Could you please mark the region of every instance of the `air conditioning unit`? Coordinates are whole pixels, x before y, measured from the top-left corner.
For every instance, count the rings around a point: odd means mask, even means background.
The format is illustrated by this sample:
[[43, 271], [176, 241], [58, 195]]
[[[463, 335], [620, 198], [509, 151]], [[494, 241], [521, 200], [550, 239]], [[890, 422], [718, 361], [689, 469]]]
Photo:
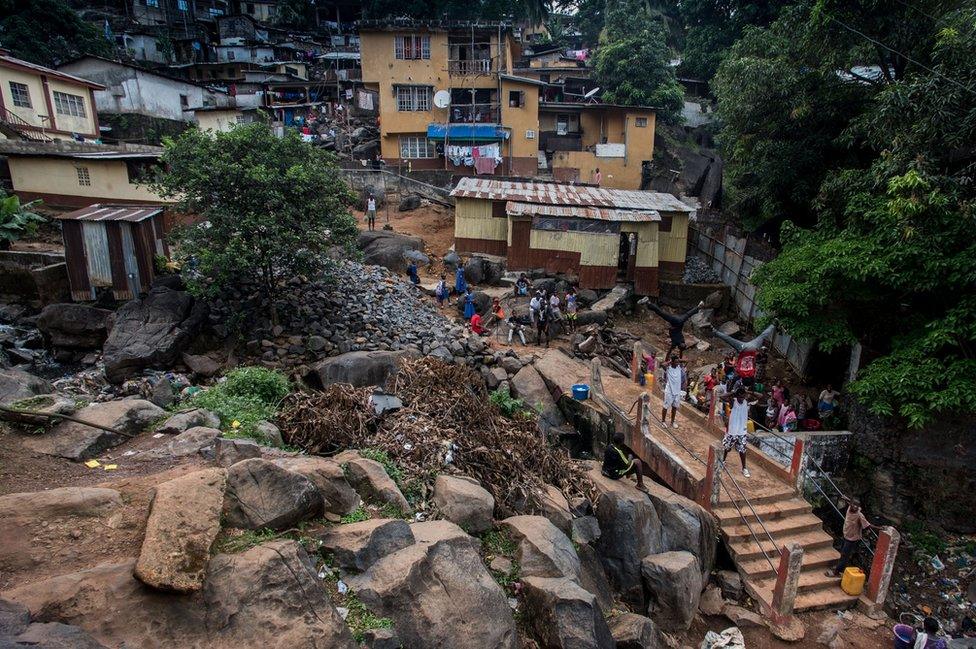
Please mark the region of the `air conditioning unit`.
[[534, 130], [526, 130], [525, 134], [525, 138], [529, 140], [535, 139], [536, 135], [536, 131]]

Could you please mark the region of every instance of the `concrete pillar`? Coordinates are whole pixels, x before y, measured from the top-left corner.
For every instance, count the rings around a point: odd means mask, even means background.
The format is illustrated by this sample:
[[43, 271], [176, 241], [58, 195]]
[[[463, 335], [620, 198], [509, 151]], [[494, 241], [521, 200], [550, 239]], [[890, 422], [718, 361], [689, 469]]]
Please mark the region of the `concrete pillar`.
[[721, 443], [715, 443], [709, 446], [706, 468], [706, 473], [702, 485], [699, 505], [710, 511], [718, 504], [721, 486], [721, 475], [723, 471], [724, 464], [723, 460], [724, 448]]
[[650, 395], [645, 392], [640, 396], [640, 406], [639, 421], [640, 425], [639, 430], [642, 438], [651, 438], [651, 419], [654, 415], [651, 411], [650, 401], [651, 403]]
[[599, 358], [596, 357], [591, 360], [590, 367], [591, 372], [590, 387], [590, 391], [595, 397], [603, 398], [604, 394], [602, 379], [602, 366]]
[[795, 438], [790, 469], [790, 475], [795, 489], [799, 492], [802, 488], [803, 473], [805, 462], [805, 451], [806, 445], [804, 439], [799, 436]]
[[780, 558], [771, 605], [771, 615], [775, 624], [786, 624], [792, 616], [794, 604], [796, 598], [803, 558], [803, 548], [798, 543], [794, 542], [787, 546], [783, 546], [780, 551]]
[[881, 611], [889, 588], [900, 539], [900, 534], [894, 527], [884, 526], [879, 533], [873, 560], [864, 595], [860, 598], [859, 607], [865, 612], [872, 615]]
[[638, 383], [638, 375], [640, 371], [640, 364], [642, 348], [642, 344], [638, 341], [634, 343], [631, 364], [631, 380]]

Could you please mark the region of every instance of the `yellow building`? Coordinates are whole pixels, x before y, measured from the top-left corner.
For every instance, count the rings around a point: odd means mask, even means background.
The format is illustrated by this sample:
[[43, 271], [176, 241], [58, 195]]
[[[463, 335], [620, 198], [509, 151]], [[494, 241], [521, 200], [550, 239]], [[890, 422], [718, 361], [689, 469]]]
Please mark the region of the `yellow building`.
[[7, 140], [0, 143], [0, 155], [6, 155], [14, 192], [23, 200], [41, 199], [48, 205], [63, 207], [82, 207], [97, 203], [123, 203], [156, 204], [165, 202], [163, 198], [154, 193], [145, 182], [145, 177], [158, 162], [162, 148], [136, 145], [120, 147], [64, 142], [43, 143]]
[[534, 175], [537, 170], [538, 97], [541, 81], [512, 75], [512, 28], [508, 22], [463, 23], [397, 19], [388, 21], [363, 21], [359, 23], [362, 75], [365, 86], [378, 92], [382, 157], [390, 164], [409, 164], [414, 169], [444, 169], [460, 173], [475, 173], [473, 147], [480, 147], [477, 158], [497, 150], [496, 162], [490, 171], [481, 162], [480, 172], [501, 175]]
[[229, 132], [235, 125], [249, 123], [258, 120], [258, 109], [252, 108], [220, 107], [208, 107], [188, 109], [193, 112], [195, 121], [199, 129], [204, 131]]
[[461, 179], [451, 194], [455, 199], [455, 248], [460, 253], [480, 253], [506, 257], [508, 270], [543, 269], [547, 272], [575, 275], [581, 288], [610, 289], [619, 282], [632, 282], [637, 295], [658, 295], [660, 278], [677, 278], [683, 273], [687, 244], [687, 224], [692, 209], [670, 194], [647, 191], [606, 189], [588, 186], [540, 182], [523, 182], [467, 177]]
[[0, 50], [0, 128], [0, 136], [15, 137], [38, 140], [71, 139], [76, 135], [89, 139], [98, 139], [99, 127], [94, 98], [94, 90], [104, 90], [104, 86], [93, 82], [12, 57], [5, 50]]

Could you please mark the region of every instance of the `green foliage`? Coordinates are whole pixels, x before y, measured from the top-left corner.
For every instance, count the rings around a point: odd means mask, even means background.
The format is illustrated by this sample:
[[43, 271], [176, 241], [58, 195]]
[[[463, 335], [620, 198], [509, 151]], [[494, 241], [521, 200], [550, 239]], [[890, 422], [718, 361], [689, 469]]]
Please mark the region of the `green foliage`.
[[667, 43], [667, 30], [663, 20], [652, 20], [644, 3], [639, 0], [608, 0], [605, 30], [594, 60], [595, 77], [603, 90], [602, 99], [608, 103], [656, 107], [658, 119], [672, 123], [678, 121], [683, 103], [683, 92], [669, 64], [671, 56]]
[[907, 536], [909, 541], [918, 551], [927, 556], [945, 555], [948, 546], [944, 538], [931, 530], [923, 523], [919, 521], [909, 521], [902, 526], [902, 530]]
[[876, 91], [842, 136], [846, 142], [863, 148], [862, 155], [828, 171], [815, 204], [819, 223], [808, 231], [786, 223], [782, 230], [783, 248], [779, 257], [757, 269], [752, 279], [760, 288], [758, 303], [763, 311], [778, 318], [790, 333], [828, 350], [857, 341], [861, 343], [868, 363], [848, 390], [876, 414], [900, 416], [919, 427], [945, 411], [976, 413], [976, 395], [970, 387], [976, 370], [976, 249], [972, 243], [976, 190], [971, 180], [976, 165], [970, 147], [976, 139], [976, 106], [971, 88], [976, 88], [976, 38], [970, 19], [976, 4], [970, 0], [960, 12], [945, 14], [918, 42], [929, 44], [929, 51], [915, 56], [929, 61], [935, 72], [917, 69]]
[[271, 442], [262, 437], [254, 425], [261, 421], [269, 421], [275, 417], [280, 400], [290, 391], [290, 385], [286, 377], [276, 371], [259, 367], [245, 367], [235, 369], [228, 373], [225, 380], [198, 394], [190, 399], [190, 405], [212, 411], [219, 417], [225, 436], [231, 438], [242, 437], [255, 439], [263, 443]]
[[370, 515], [364, 507], [360, 506], [355, 510], [341, 517], [340, 523], [343, 524], [355, 523], [365, 521], [370, 519]]
[[65, 0], [0, 0], [0, 44], [18, 58], [49, 67], [53, 67], [84, 54], [91, 54], [112, 58], [114, 49], [98, 28], [82, 19]]
[[[165, 170], [152, 187], [163, 196], [176, 201], [182, 211], [200, 214], [204, 222], [176, 230], [182, 258], [192, 262], [183, 265], [191, 292], [201, 296], [215, 296], [251, 283], [261, 287], [273, 322], [277, 321], [276, 305], [280, 279], [323, 273], [327, 268], [327, 253], [333, 245], [352, 249], [358, 229], [347, 208], [354, 198], [336, 166], [334, 156], [302, 142], [296, 131], [278, 139], [263, 123], [240, 125], [229, 132], [204, 133], [194, 128], [167, 142], [162, 159]], [[249, 305], [239, 302], [241, 311]]]
[[389, 456], [384, 450], [373, 448], [364, 448], [359, 451], [360, 455], [364, 458], [373, 460], [381, 464], [388, 475], [399, 487], [403, 484], [404, 474], [402, 470]]
[[497, 528], [494, 528], [481, 535], [482, 551], [487, 556], [502, 556], [511, 557], [517, 551], [517, 545], [507, 532]]
[[497, 389], [489, 394], [489, 401], [500, 409], [507, 416], [512, 417], [525, 409], [525, 404], [522, 400], [512, 397], [507, 390]]
[[373, 629], [393, 629], [393, 621], [389, 618], [376, 616], [360, 601], [356, 595], [350, 592], [345, 598], [344, 605], [349, 611], [345, 621], [357, 643], [363, 642], [366, 638], [366, 631]]
[[31, 211], [31, 209], [41, 204], [40, 200], [31, 201], [23, 205], [16, 195], [8, 195], [0, 188], [0, 245], [7, 245], [22, 238], [36, 233], [38, 225], [45, 222], [45, 218]]
[[54, 405], [55, 401], [51, 396], [45, 395], [37, 395], [19, 400], [10, 403], [7, 407], [15, 410], [37, 410]]
[[497, 571], [489, 567], [489, 571], [495, 580], [509, 596], [515, 596], [515, 585], [521, 580], [521, 567], [519, 561], [512, 560], [510, 569], [506, 572]]
[[230, 535], [224, 535], [217, 539], [212, 548], [212, 553], [239, 553], [266, 542], [275, 540], [281, 536], [280, 533], [268, 528], [262, 528], [258, 530], [244, 530], [240, 534]]

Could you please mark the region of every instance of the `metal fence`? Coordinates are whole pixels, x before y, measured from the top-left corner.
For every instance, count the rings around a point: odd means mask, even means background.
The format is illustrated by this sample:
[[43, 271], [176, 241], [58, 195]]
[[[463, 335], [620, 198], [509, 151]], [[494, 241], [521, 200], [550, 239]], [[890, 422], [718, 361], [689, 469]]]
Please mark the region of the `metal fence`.
[[[733, 305], [738, 317], [751, 324], [764, 315], [756, 305], [757, 289], [750, 280], [753, 271], [763, 262], [746, 254], [747, 238], [731, 235], [723, 229], [720, 234], [714, 234], [707, 229], [691, 224], [688, 237], [690, 250], [705, 260], [719, 276], [722, 282], [730, 287]], [[805, 374], [811, 348], [810, 343], [802, 343], [783, 333], [777, 332], [772, 342], [773, 346], [801, 376]]]

